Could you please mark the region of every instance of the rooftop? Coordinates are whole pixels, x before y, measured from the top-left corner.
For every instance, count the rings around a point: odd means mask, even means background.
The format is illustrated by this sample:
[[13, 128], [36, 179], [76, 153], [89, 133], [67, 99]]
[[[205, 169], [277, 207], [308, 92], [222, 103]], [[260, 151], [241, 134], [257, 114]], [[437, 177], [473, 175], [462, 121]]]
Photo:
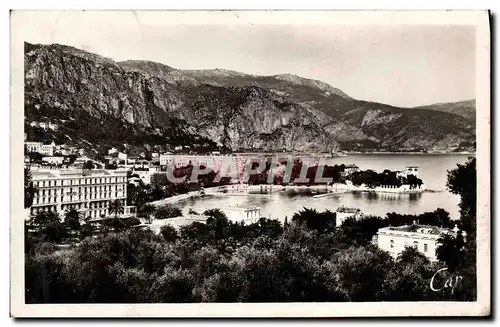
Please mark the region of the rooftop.
[[185, 217], [185, 219], [190, 221], [207, 222], [205, 221], [211, 217], [209, 216], [197, 214], [187, 214], [189, 215]]
[[391, 226], [383, 228], [380, 230], [393, 231], [403, 232], [410, 233], [425, 234], [436, 235], [440, 235], [444, 233], [447, 234], [452, 233], [452, 231], [448, 229], [434, 226], [414, 224], [415, 225], [411, 225], [397, 226], [398, 227]]
[[126, 171], [113, 170], [95, 169], [91, 170], [75, 169], [60, 169], [56, 170], [46, 171], [33, 170], [31, 171], [33, 180], [49, 178], [66, 177], [73, 177], [94, 176], [105, 176], [122, 175], [126, 175]]
[[229, 211], [249, 211], [260, 210], [260, 208], [256, 206], [247, 206], [249, 207], [241, 206], [243, 207], [235, 206], [231, 206], [226, 209]]
[[343, 213], [355, 213], [361, 210], [358, 208], [354, 208], [341, 206], [337, 208], [336, 212]]

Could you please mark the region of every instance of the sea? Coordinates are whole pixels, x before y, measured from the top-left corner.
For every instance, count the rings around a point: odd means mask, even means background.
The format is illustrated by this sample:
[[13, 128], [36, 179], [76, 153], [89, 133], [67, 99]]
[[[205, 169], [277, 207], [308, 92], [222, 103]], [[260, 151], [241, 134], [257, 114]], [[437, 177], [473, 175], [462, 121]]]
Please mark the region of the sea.
[[256, 206], [260, 208], [262, 217], [283, 221], [287, 216], [289, 221], [293, 214], [305, 208], [311, 208], [321, 211], [328, 210], [335, 211], [340, 205], [358, 208], [366, 215], [373, 215], [384, 217], [387, 213], [394, 212], [402, 214], [420, 214], [441, 208], [449, 212], [452, 219], [458, 219], [460, 197], [448, 191], [446, 185], [448, 171], [466, 162], [468, 158], [475, 155], [459, 154], [352, 154], [345, 157], [341, 157], [328, 159], [328, 165], [343, 164], [356, 164], [362, 170], [370, 169], [379, 172], [386, 169], [393, 170], [402, 170], [407, 166], [419, 166], [419, 176], [425, 184], [426, 192], [419, 194], [398, 194], [363, 192], [344, 193], [315, 198], [311, 192], [275, 192], [266, 194], [246, 195], [208, 196], [183, 200], [177, 204], [186, 215], [190, 209], [200, 213], [208, 209], [219, 208]]

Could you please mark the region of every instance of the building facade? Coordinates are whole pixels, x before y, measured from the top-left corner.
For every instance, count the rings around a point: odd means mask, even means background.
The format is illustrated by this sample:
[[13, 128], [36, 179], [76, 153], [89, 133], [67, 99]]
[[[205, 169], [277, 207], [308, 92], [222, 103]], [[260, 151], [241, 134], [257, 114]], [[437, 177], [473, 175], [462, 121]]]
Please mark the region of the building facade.
[[358, 166], [354, 164], [349, 165], [345, 166], [344, 170], [341, 175], [345, 177], [346, 176], [348, 176], [356, 172], [359, 172], [360, 170]]
[[111, 202], [118, 199], [122, 202], [125, 210], [124, 215], [129, 215], [134, 208], [126, 206], [127, 190], [127, 172], [115, 170], [81, 170], [74, 169], [70, 170], [62, 170], [32, 171], [32, 181], [37, 190], [31, 207], [30, 214], [34, 215], [41, 211], [55, 211], [62, 213], [69, 209], [74, 208], [81, 212], [84, 217], [97, 218], [110, 215], [108, 209]]
[[49, 156], [53, 156], [54, 152], [54, 146], [52, 145], [45, 145], [45, 144], [41, 146], [38, 152], [43, 155]]
[[242, 222], [245, 224], [250, 224], [258, 222], [261, 217], [260, 207], [229, 207], [223, 211], [231, 222], [239, 223]]
[[193, 165], [202, 165], [209, 168], [213, 169], [220, 165], [222, 160], [222, 156], [203, 155], [185, 155], [165, 154], [161, 154], [159, 158], [160, 165], [165, 166], [173, 166], [174, 168], [178, 168], [188, 166], [189, 164]]
[[397, 177], [402, 177], [406, 178], [410, 175], [412, 175], [418, 178], [419, 174], [419, 167], [413, 166], [409, 166], [405, 168], [405, 170], [397, 172]]
[[357, 208], [351, 208], [349, 207], [341, 206], [337, 208], [336, 213], [336, 225], [337, 227], [341, 226], [344, 222], [346, 220], [350, 218], [353, 218], [357, 220], [363, 217], [363, 215], [361, 210]]
[[387, 251], [395, 258], [407, 247], [414, 247], [421, 253], [432, 261], [437, 261], [436, 250], [439, 245], [438, 240], [443, 234], [456, 235], [454, 231], [448, 229], [425, 225], [419, 225], [418, 224], [395, 227], [390, 226], [379, 229], [377, 235], [377, 243], [380, 249]]

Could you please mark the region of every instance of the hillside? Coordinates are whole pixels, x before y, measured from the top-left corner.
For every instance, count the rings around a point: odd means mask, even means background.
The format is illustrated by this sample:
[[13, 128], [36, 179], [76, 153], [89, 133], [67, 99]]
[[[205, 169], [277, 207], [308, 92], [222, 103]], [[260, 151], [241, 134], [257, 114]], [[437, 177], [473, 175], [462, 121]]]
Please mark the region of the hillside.
[[176, 145], [182, 143], [201, 149], [213, 149], [267, 151], [325, 151], [338, 146], [345, 150], [451, 149], [457, 146], [471, 146], [474, 141], [474, 124], [457, 114], [425, 109], [407, 109], [353, 99], [340, 90], [320, 81], [307, 79], [292, 75], [258, 76], [225, 70], [179, 70], [163, 64], [147, 61], [134, 60], [119, 62], [64, 45], [34, 45], [25, 43], [25, 114], [27, 122], [44, 119], [54, 121], [61, 125], [61, 131], [74, 141], [83, 139], [99, 148], [125, 142], [140, 146], [144, 144]]
[[448, 103], [441, 103], [418, 107], [414, 109], [426, 109], [439, 111], [456, 114], [465, 118], [472, 123], [475, 123], [476, 111], [476, 102], [473, 98], [473, 100], [469, 100], [465, 101]]

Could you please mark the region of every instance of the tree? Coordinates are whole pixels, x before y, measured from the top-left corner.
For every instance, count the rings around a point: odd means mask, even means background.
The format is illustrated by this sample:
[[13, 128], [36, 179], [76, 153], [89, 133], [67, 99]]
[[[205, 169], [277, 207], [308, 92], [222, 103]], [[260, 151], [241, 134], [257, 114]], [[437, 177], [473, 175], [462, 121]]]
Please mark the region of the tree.
[[476, 222], [476, 199], [477, 195], [476, 166], [476, 158], [469, 158], [465, 164], [457, 164], [458, 167], [448, 172], [447, 181], [447, 188], [451, 193], [460, 195], [461, 199], [460, 206], [461, 220], [460, 218], [461, 225], [461, 229], [466, 231], [469, 235], [473, 234], [475, 242]]
[[398, 256], [394, 268], [385, 272], [385, 279], [381, 295], [381, 300], [388, 301], [413, 301], [417, 298], [422, 301], [429, 300], [435, 300], [441, 295], [430, 290], [429, 283], [438, 268], [433, 264], [421, 253], [414, 247], [407, 246]]
[[336, 214], [328, 210], [321, 213], [314, 209], [304, 208], [302, 210], [294, 214], [291, 221], [300, 224], [304, 224], [310, 229], [316, 230], [320, 233], [331, 231], [335, 228], [336, 222]]
[[436, 250], [436, 255], [438, 259], [446, 264], [449, 272], [453, 273], [463, 262], [464, 258], [464, 246], [465, 244], [461, 235], [460, 233], [456, 238], [450, 235], [442, 235], [438, 240], [439, 245]]
[[404, 265], [411, 264], [415, 264], [419, 265], [428, 264], [429, 260], [423, 254], [419, 252], [417, 248], [412, 246], [406, 246], [402, 252], [398, 254], [397, 258], [397, 262], [402, 264]]
[[40, 211], [34, 216], [30, 219], [31, 224], [38, 227], [39, 228], [43, 228], [53, 223], [59, 222], [60, 224], [60, 218], [57, 212], [49, 211]]
[[49, 242], [60, 242], [66, 235], [66, 231], [64, 227], [60, 221], [54, 221], [45, 225], [41, 232], [42, 236], [42, 239]]
[[219, 209], [212, 209], [206, 210], [203, 214], [210, 217], [206, 220], [206, 225], [211, 229], [212, 235], [214, 239], [221, 239], [226, 237], [228, 233], [228, 229], [230, 222], [226, 215]]
[[449, 248], [455, 249], [452, 253], [457, 253], [458, 244], [464, 242], [465, 246], [462, 253], [463, 259], [458, 261], [462, 264], [457, 268], [459, 274], [463, 277], [463, 282], [460, 289], [456, 290], [453, 298], [464, 301], [475, 301], [477, 297], [476, 248], [476, 214], [477, 206], [476, 202], [477, 192], [477, 183], [476, 162], [476, 158], [469, 158], [465, 164], [458, 164], [456, 168], [448, 172], [447, 181], [448, 190], [453, 193], [460, 195], [461, 199], [460, 204], [460, 222], [458, 227], [466, 233], [465, 238], [457, 241], [449, 240], [453, 243], [442, 249], [443, 252]]
[[108, 209], [110, 214], [114, 214], [114, 218], [116, 219], [118, 218], [118, 214], [123, 214], [124, 212], [124, 207], [122, 202], [118, 199], [116, 199], [109, 204], [109, 208]]
[[169, 226], [168, 224], [161, 227], [160, 232], [164, 239], [168, 242], [175, 242], [178, 238], [179, 237], [176, 229], [170, 225]]
[[81, 228], [80, 222], [82, 219], [83, 214], [74, 208], [69, 209], [71, 210], [66, 211], [64, 218], [64, 221], [67, 226], [74, 230], [77, 230]]
[[33, 202], [34, 196], [37, 190], [34, 186], [32, 181], [32, 177], [30, 169], [25, 167], [24, 170], [24, 208], [30, 208]]
[[83, 165], [83, 169], [90, 170], [94, 169], [95, 167], [94, 163], [90, 160], [87, 160]]
[[141, 213], [145, 215], [147, 219], [148, 223], [151, 223], [151, 216], [155, 213], [156, 209], [156, 207], [151, 204], [146, 203], [146, 204], [143, 205], [141, 209]]
[[86, 223], [82, 225], [79, 231], [79, 238], [82, 240], [87, 237], [92, 236], [94, 230], [91, 224], [87, 223]]
[[226, 214], [219, 209], [217, 208], [213, 209], [204, 210], [203, 215], [209, 216], [214, 218], [223, 219], [227, 219], [227, 218]]
[[393, 268], [394, 262], [388, 253], [372, 247], [352, 247], [344, 251], [341, 251], [335, 258], [334, 274], [338, 275], [338, 286], [347, 297], [349, 301], [377, 301], [381, 299], [382, 295], [383, 286], [387, 272]]
[[156, 209], [155, 214], [154, 212], [155, 219], [160, 220], [178, 217], [182, 216], [182, 212], [178, 207], [168, 206], [170, 205], [166, 205]]

